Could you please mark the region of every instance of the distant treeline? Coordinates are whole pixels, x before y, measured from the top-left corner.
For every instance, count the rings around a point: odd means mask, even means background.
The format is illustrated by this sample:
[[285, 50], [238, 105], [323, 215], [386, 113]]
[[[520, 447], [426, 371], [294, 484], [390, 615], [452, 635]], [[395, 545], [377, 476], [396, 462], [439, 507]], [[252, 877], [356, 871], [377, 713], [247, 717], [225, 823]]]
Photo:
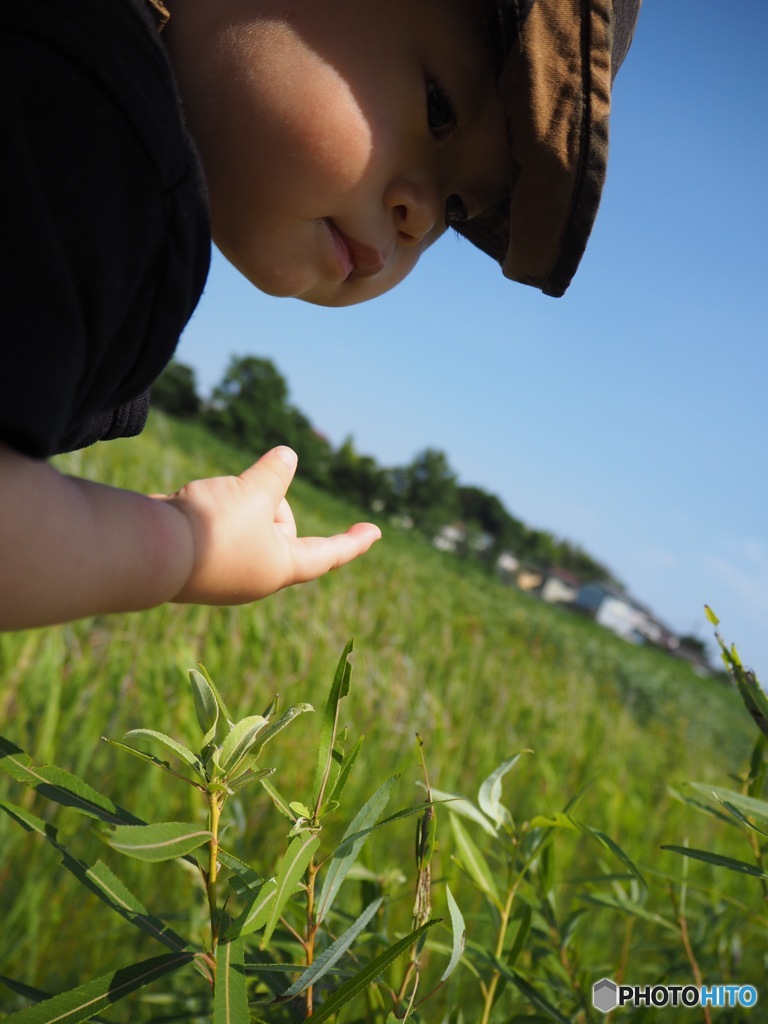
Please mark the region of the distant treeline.
[[193, 369], [174, 360], [152, 387], [152, 403], [175, 417], [202, 421], [213, 434], [243, 449], [259, 453], [279, 444], [289, 444], [298, 453], [303, 478], [376, 514], [397, 517], [432, 538], [446, 525], [461, 523], [465, 537], [458, 554], [494, 566], [501, 552], [510, 551], [521, 561], [540, 566], [557, 566], [576, 575], [582, 581], [608, 581], [621, 586], [610, 571], [579, 546], [543, 530], [533, 529], [508, 512], [498, 497], [477, 487], [461, 485], [444, 452], [431, 448], [419, 452], [407, 466], [381, 467], [372, 456], [357, 453], [351, 435], [336, 449], [315, 429], [305, 415], [289, 403], [288, 383], [269, 359], [250, 357], [234, 357], [221, 381], [206, 400], [198, 395]]

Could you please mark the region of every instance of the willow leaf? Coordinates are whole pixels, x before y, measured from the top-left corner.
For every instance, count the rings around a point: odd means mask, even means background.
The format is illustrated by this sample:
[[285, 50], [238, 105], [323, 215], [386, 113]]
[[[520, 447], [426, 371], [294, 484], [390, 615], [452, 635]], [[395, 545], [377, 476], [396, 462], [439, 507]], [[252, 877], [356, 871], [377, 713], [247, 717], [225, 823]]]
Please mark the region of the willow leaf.
[[216, 981], [214, 995], [214, 1003], [213, 1024], [249, 1024], [250, 1019], [248, 1005], [243, 943], [239, 938], [218, 944], [216, 955]]
[[351, 638], [345, 646], [336, 669], [325, 710], [321, 732], [312, 802], [316, 807], [322, 796], [324, 787], [329, 776], [337, 725], [340, 701], [348, 694], [351, 675], [351, 665], [349, 658], [355, 642]]
[[342, 883], [366, 842], [372, 828], [379, 819], [391, 797], [392, 789], [399, 776], [395, 775], [386, 780], [375, 792], [363, 806], [348, 827], [337, 850], [333, 854], [326, 874], [321, 892], [317, 899], [317, 924], [321, 923], [333, 903]]
[[466, 929], [463, 916], [451, 892], [450, 887], [446, 885], [446, 891], [453, 936], [452, 952], [449, 963], [439, 981], [444, 982], [455, 970], [463, 954], [466, 941]]
[[309, 833], [303, 833], [295, 838], [288, 848], [277, 877], [275, 897], [260, 945], [261, 950], [267, 945], [273, 933], [285, 905], [292, 896], [310, 861], [320, 843], [320, 838]]
[[176, 952], [149, 959], [117, 970], [10, 1015], [5, 1020], [14, 1024], [78, 1024], [91, 1019], [96, 1014], [108, 1008], [132, 992], [190, 963], [196, 955], [190, 952]]
[[165, 747], [191, 768], [201, 773], [203, 769], [198, 756], [185, 746], [164, 733], [155, 730], [143, 728], [137, 728], [126, 733], [124, 738], [141, 738], [153, 740]]
[[28, 754], [9, 740], [0, 736], [0, 768], [16, 780], [33, 789], [42, 796], [61, 805], [70, 807], [90, 817], [113, 824], [142, 824], [141, 820], [111, 801], [75, 775], [63, 769], [49, 765], [36, 765]]
[[109, 845], [128, 856], [148, 862], [156, 862], [174, 859], [185, 855], [198, 848], [212, 838], [212, 833], [194, 824], [175, 822], [164, 822], [143, 826], [117, 826], [107, 838]]
[[195, 670], [190, 670], [189, 675], [191, 689], [198, 722], [203, 733], [201, 747], [205, 747], [214, 740], [219, 716], [219, 706], [214, 692], [209, 683], [201, 673]]
[[500, 827], [505, 826], [513, 828], [513, 820], [507, 808], [501, 803], [502, 785], [502, 779], [518, 762], [523, 753], [527, 753], [531, 751], [524, 751], [509, 758], [497, 767], [481, 784], [478, 795], [478, 803], [482, 811]]
[[401, 939], [367, 964], [363, 969], [333, 992], [323, 1004], [313, 1013], [312, 1024], [321, 1024], [333, 1016], [339, 1009], [358, 995], [392, 963], [418, 941], [425, 932], [438, 923], [439, 918], [426, 923]]
[[384, 902], [384, 897], [379, 897], [366, 907], [353, 924], [320, 955], [302, 974], [275, 1002], [281, 1002], [286, 1001], [298, 995], [311, 985], [316, 984], [327, 972], [331, 970], [355, 940], [364, 930]]
[[481, 891], [485, 893], [500, 910], [501, 903], [497, 888], [490, 868], [484, 856], [466, 831], [457, 817], [451, 816], [450, 821], [456, 842], [460, 862], [467, 873]]
[[214, 759], [223, 773], [234, 771], [240, 762], [250, 750], [255, 743], [259, 733], [263, 731], [269, 722], [261, 715], [247, 716], [235, 724], [224, 739]]

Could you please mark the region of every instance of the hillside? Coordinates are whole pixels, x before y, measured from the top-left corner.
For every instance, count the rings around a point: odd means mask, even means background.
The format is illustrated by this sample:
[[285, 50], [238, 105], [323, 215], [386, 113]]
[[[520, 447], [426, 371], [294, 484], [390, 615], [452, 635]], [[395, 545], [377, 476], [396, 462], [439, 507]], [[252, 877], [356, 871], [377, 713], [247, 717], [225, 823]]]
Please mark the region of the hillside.
[[[0, 733], [43, 760], [82, 774], [136, 813], [181, 820], [190, 814], [187, 795], [99, 741], [140, 725], [191, 737], [193, 718], [185, 672], [202, 661], [237, 715], [259, 713], [277, 691], [286, 704], [307, 701], [321, 709], [341, 650], [348, 637], [356, 637], [352, 691], [344, 707], [352, 738], [365, 733], [364, 764], [351, 790], [361, 800], [392, 771], [402, 771], [397, 798], [402, 806], [419, 801], [416, 732], [422, 737], [432, 786], [473, 796], [485, 776], [506, 757], [521, 750], [534, 750], [505, 781], [504, 795], [517, 821], [558, 812], [584, 789], [578, 816], [616, 841], [635, 863], [662, 875], [680, 876], [681, 858], [658, 850], [662, 842], [740, 850], [716, 820], [696, 815], [667, 792], [689, 780], [734, 784], [728, 777], [744, 768], [754, 741], [752, 726], [734, 690], [650, 649], [632, 647], [592, 623], [537, 602], [381, 523], [386, 537], [361, 561], [310, 585], [286, 591], [247, 609], [211, 609], [168, 606], [143, 615], [103, 617], [68, 626], [0, 636]], [[0, 821], [0, 972], [55, 989], [77, 983], [79, 967], [57, 953], [61, 933], [71, 942], [97, 928], [106, 948], [115, 943], [144, 948], [120, 921], [105, 924], [102, 906], [83, 902], [68, 877], [53, 879], [57, 856], [3, 816]], [[240, 471], [249, 458], [212, 440], [203, 430], [155, 415], [141, 439], [112, 442], [58, 460], [64, 470], [138, 490], [167, 491], [196, 476]], [[298, 797], [310, 784], [319, 716], [305, 715], [269, 750], [279, 788]], [[615, 963], [621, 943], [637, 943], [634, 979], [643, 974], [642, 944], [659, 941], [642, 921], [631, 935], [621, 914], [594, 907], [581, 949], [585, 964]], [[247, 855], [270, 861], [270, 847], [285, 833], [284, 823], [260, 791], [253, 791], [234, 832]], [[298, 480], [292, 489], [292, 503], [301, 533], [336, 531], [361, 515]], [[558, 846], [560, 898], [565, 905], [579, 899], [577, 881], [612, 870], [583, 837], [573, 836]], [[376, 857], [393, 869], [410, 871], [413, 825], [410, 821], [379, 838]], [[439, 875], [454, 875], [450, 828], [442, 830]], [[665, 971], [680, 971], [684, 958], [679, 945], [657, 950]], [[174, 891], [136, 871], [162, 905], [173, 904]], [[690, 866], [691, 883], [705, 890], [712, 880], [709, 865]], [[662, 883], [647, 901], [655, 914], [669, 911]], [[20, 787], [3, 776], [0, 795], [21, 803]], [[510, 991], [503, 1021], [524, 1005]], [[147, 1007], [134, 1010], [130, 1020], [149, 1019]], [[737, 897], [723, 889], [721, 910]]]

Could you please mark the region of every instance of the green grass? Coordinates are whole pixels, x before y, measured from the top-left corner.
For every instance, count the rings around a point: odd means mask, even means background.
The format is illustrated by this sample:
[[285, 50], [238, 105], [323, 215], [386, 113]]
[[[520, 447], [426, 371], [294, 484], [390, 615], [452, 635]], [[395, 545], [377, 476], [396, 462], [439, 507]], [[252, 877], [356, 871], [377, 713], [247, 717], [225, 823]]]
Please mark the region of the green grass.
[[[353, 686], [345, 706], [352, 735], [367, 736], [353, 796], [361, 802], [391, 771], [403, 772], [398, 796], [403, 805], [419, 800], [416, 732], [423, 737], [432, 785], [474, 796], [482, 779], [510, 753], [534, 750], [505, 781], [505, 799], [518, 821], [557, 811], [586, 786], [577, 816], [610, 835], [643, 869], [680, 878], [683, 861], [658, 847], [681, 841], [748, 859], [736, 833], [678, 803], [667, 790], [690, 780], [729, 784], [748, 759], [754, 732], [736, 692], [716, 679], [700, 679], [685, 665], [652, 650], [632, 647], [588, 621], [509, 589], [383, 523], [385, 538], [363, 559], [314, 583], [283, 592], [248, 609], [215, 609], [168, 606], [141, 615], [102, 617], [67, 626], [0, 636], [0, 732], [37, 757], [79, 773], [124, 806], [151, 817], [183, 820], [195, 812], [187, 792], [99, 741], [102, 734], [118, 739], [130, 728], [147, 725], [181, 737], [195, 735], [185, 672], [201, 660], [237, 715], [260, 712], [276, 691], [286, 704], [307, 701], [321, 708], [343, 643], [355, 636]], [[75, 883], [57, 869], [55, 852], [0, 816], [0, 972], [54, 991], [100, 973], [119, 948], [126, 961], [155, 951], [94, 900], [83, 899]], [[202, 430], [153, 416], [149, 429], [137, 440], [114, 442], [58, 460], [64, 470], [139, 490], [168, 491], [197, 476], [240, 471], [249, 459], [211, 440]], [[641, 922], [629, 934], [624, 916], [597, 908], [579, 937], [582, 963], [617, 965], [621, 944], [630, 941], [630, 979], [639, 981], [654, 970], [691, 979], [683, 952]], [[317, 736], [320, 716], [304, 715], [274, 745], [275, 782], [294, 799], [310, 795], [315, 760], [301, 757]], [[285, 825], [259, 790], [240, 805], [240, 820], [231, 833], [243, 853], [268, 870]], [[298, 482], [292, 488], [292, 503], [302, 533], [337, 531], [360, 517], [358, 512]], [[703, 863], [688, 867], [694, 905], [697, 887], [710, 888], [701, 906], [741, 917], [732, 900], [751, 906], [760, 894], [738, 876], [723, 879]], [[558, 848], [558, 899], [578, 902], [579, 879], [597, 874], [601, 856], [588, 840], [568, 835]], [[370, 856], [379, 871], [387, 867], [411, 873], [412, 820], [377, 837]], [[184, 911], [174, 876], [135, 866], [122, 873], [141, 887], [154, 910]], [[0, 794], [46, 817], [48, 805], [0, 777]], [[438, 870], [453, 877], [450, 830], [443, 826]], [[650, 904], [668, 914], [667, 881], [660, 879]], [[87, 936], [88, 965], [62, 951], [76, 947]], [[98, 840], [85, 838], [82, 852], [106, 857]], [[63, 813], [56, 821], [68, 835], [76, 826]], [[713, 947], [702, 922], [701, 949]], [[408, 911], [413, 898], [409, 887], [400, 900]]]

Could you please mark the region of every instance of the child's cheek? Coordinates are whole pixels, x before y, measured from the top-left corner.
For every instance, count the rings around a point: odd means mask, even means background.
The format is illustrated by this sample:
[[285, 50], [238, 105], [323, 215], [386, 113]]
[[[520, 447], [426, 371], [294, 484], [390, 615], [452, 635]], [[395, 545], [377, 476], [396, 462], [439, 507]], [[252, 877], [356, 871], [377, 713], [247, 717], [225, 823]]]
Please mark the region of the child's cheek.
[[[374, 147], [373, 133], [369, 122], [346, 81], [326, 65], [320, 74], [314, 76], [313, 87], [292, 104], [290, 131], [299, 151], [299, 161], [316, 180], [316, 185], [346, 192], [361, 182], [370, 166]], [[314, 188], [311, 180], [307, 187]]]

